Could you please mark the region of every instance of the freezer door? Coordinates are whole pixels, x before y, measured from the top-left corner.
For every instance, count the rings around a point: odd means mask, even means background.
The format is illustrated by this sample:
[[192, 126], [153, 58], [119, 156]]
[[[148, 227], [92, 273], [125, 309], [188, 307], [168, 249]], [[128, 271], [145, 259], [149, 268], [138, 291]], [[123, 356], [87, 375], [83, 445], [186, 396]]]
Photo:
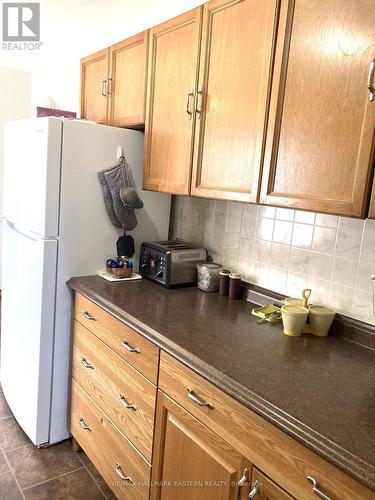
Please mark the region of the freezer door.
[[28, 231], [43, 237], [53, 237], [58, 235], [61, 142], [62, 120], [55, 118], [39, 118], [12, 122], [5, 124], [4, 141], [4, 163], [3, 208], [5, 218]]
[[48, 239], [34, 239], [15, 230], [6, 222], [4, 226], [2, 273], [1, 351], [0, 379], [5, 397], [17, 421], [35, 445], [39, 445], [49, 441], [51, 385], [52, 381], [52, 368], [57, 250], [58, 240]]

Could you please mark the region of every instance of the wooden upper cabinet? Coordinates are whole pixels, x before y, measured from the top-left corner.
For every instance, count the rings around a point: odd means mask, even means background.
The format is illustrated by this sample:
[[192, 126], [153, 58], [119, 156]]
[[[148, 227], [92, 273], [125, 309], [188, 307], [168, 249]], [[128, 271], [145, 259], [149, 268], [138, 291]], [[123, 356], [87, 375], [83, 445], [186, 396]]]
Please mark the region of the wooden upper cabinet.
[[101, 51], [81, 59], [81, 118], [94, 121], [98, 123], [106, 123], [107, 119], [107, 99], [106, 95], [107, 91], [107, 82], [109, 67], [109, 50], [105, 49]]
[[146, 119], [145, 130], [145, 158], [143, 187], [147, 189], [178, 194], [188, 194], [190, 190], [191, 168], [195, 115], [193, 111], [194, 96], [196, 91], [196, 87], [200, 42], [201, 16], [202, 8], [197, 8], [150, 30], [150, 43]]
[[193, 178], [191, 191], [194, 195], [216, 198], [252, 202], [257, 201], [267, 109], [268, 92], [272, 54], [274, 25], [278, 7], [278, 0], [212, 0], [204, 5], [199, 83], [197, 105], [196, 133]]
[[[152, 476], [151, 500], [161, 499], [166, 500], [244, 500], [248, 498], [249, 488], [249, 479], [252, 465], [233, 448], [172, 400], [159, 391], [156, 421], [156, 431], [154, 445]], [[238, 482], [244, 477], [244, 485], [239, 487]]]
[[260, 201], [267, 204], [355, 216], [366, 216], [369, 191], [371, 182], [375, 117], [375, 102], [371, 102], [367, 86], [370, 68], [375, 55], [374, 34], [375, 12], [373, 0], [357, 0], [349, 3], [338, 0], [294, 0], [282, 1], [280, 20], [278, 31], [267, 140]]
[[145, 114], [146, 89], [147, 71], [148, 46], [149, 32], [145, 31], [110, 47], [110, 75], [108, 92], [110, 97], [110, 103], [109, 122], [112, 125], [123, 126], [135, 126], [144, 124]]

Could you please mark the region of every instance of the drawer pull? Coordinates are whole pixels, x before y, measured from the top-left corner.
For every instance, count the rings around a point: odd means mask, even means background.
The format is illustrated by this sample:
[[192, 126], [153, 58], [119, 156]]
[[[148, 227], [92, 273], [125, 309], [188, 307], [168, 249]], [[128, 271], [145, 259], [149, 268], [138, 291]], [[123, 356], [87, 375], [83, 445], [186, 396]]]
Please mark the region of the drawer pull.
[[307, 480], [311, 482], [313, 487], [312, 489], [313, 493], [323, 500], [331, 500], [331, 498], [326, 495], [318, 488], [318, 484], [316, 480], [311, 476], [307, 476]]
[[200, 399], [191, 388], [187, 387], [187, 394], [188, 398], [192, 400], [192, 401], [200, 406], [209, 408], [210, 409], [214, 409], [214, 405], [211, 403], [207, 401], [203, 400]]
[[98, 321], [96, 320], [98, 319], [93, 316], [87, 311], [83, 312], [82, 314], [87, 320], [92, 321]]
[[82, 428], [87, 431], [92, 431], [92, 428], [87, 424], [86, 423], [84, 419], [82, 418], [84, 417], [80, 417], [79, 420], [79, 422]]
[[254, 486], [250, 492], [248, 498], [250, 499], [254, 499], [260, 490], [261, 485], [257, 479], [254, 484]]
[[89, 369], [93, 369], [93, 370], [96, 368], [85, 359], [87, 358], [81, 357], [81, 362], [85, 368]]
[[137, 409], [135, 405], [130, 403], [129, 402], [126, 397], [122, 394], [120, 394], [120, 399], [122, 403], [123, 403], [126, 408], [127, 409], [131, 409], [135, 411]]
[[140, 353], [140, 350], [137, 348], [130, 345], [127, 340], [125, 340], [123, 341], [123, 345], [129, 352], [134, 353]]
[[135, 484], [130, 476], [126, 476], [123, 471], [119, 463], [116, 463], [116, 472], [120, 477], [121, 479], [130, 483], [131, 484]]

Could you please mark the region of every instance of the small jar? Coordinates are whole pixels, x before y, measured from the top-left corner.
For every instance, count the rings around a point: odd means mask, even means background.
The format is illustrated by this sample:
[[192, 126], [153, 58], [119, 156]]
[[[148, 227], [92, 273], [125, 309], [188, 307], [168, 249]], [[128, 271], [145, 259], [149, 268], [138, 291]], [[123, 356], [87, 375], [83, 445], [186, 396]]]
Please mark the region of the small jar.
[[200, 289], [207, 292], [213, 292], [218, 290], [219, 286], [219, 273], [222, 269], [222, 266], [218, 264], [209, 262], [206, 262], [197, 264], [197, 268], [198, 276], [197, 284]]
[[230, 271], [228, 270], [221, 270], [219, 273], [220, 278], [219, 279], [219, 295], [223, 296], [227, 296], [229, 292], [229, 279]]
[[235, 300], [240, 298], [240, 289], [241, 277], [240, 273], [230, 273], [229, 276], [229, 298]]

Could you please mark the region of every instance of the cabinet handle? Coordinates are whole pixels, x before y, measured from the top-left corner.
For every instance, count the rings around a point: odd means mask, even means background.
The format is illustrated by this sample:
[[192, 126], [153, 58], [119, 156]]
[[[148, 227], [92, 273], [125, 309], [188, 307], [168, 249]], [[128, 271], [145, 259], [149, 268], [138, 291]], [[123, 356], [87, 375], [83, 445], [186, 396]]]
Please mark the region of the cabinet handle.
[[95, 367], [91, 364], [89, 363], [85, 357], [81, 357], [81, 365], [82, 363], [84, 367], [88, 369], [93, 369], [94, 371]]
[[202, 108], [203, 90], [201, 89], [196, 93], [195, 100], [195, 112], [196, 110], [198, 120], [201, 118]]
[[240, 500], [241, 496], [241, 487], [245, 485], [248, 480], [248, 469], [245, 468], [243, 474], [243, 475], [240, 480], [239, 478], [238, 485], [238, 500]]
[[92, 428], [87, 424], [86, 423], [84, 419], [82, 418], [84, 417], [80, 417], [79, 420], [80, 425], [84, 430], [88, 431], [92, 431]]
[[129, 352], [134, 353], [140, 353], [140, 350], [137, 348], [130, 345], [127, 340], [125, 340], [123, 341], [123, 345]]
[[108, 80], [107, 91], [107, 95], [111, 95], [112, 93], [112, 77], [109, 77]]
[[115, 469], [117, 474], [119, 475], [121, 479], [128, 482], [132, 484], [135, 484], [130, 476], [126, 476], [123, 471], [119, 463], [116, 463], [116, 469]]
[[192, 400], [192, 401], [200, 406], [209, 408], [210, 409], [214, 409], [214, 405], [211, 403], [207, 401], [200, 399], [191, 388], [187, 387], [187, 394], [188, 398]]
[[123, 403], [126, 408], [127, 409], [131, 409], [135, 411], [137, 410], [136, 406], [133, 404], [131, 404], [123, 394], [120, 394], [120, 399], [122, 403]]
[[254, 499], [256, 495], [257, 495], [260, 490], [261, 486], [261, 484], [257, 479], [254, 484], [254, 486], [250, 492], [248, 498], [250, 499]]
[[373, 84], [374, 83], [375, 69], [375, 59], [373, 59], [370, 64], [368, 77], [367, 86], [369, 93], [369, 99], [372, 103], [375, 99], [375, 88]]
[[318, 488], [318, 484], [316, 480], [311, 476], [307, 476], [307, 480], [311, 482], [313, 487], [312, 489], [313, 493], [323, 500], [331, 500], [331, 498], [326, 495]]
[[192, 90], [187, 94], [186, 107], [186, 112], [188, 115], [189, 120], [193, 119], [192, 118], [193, 113], [190, 110], [190, 98], [194, 96], [194, 94]]
[[83, 312], [82, 314], [87, 320], [92, 321], [96, 321], [98, 320], [87, 311]]
[[101, 82], [101, 95], [105, 97], [107, 96], [106, 90], [107, 88], [107, 81], [106, 79]]

